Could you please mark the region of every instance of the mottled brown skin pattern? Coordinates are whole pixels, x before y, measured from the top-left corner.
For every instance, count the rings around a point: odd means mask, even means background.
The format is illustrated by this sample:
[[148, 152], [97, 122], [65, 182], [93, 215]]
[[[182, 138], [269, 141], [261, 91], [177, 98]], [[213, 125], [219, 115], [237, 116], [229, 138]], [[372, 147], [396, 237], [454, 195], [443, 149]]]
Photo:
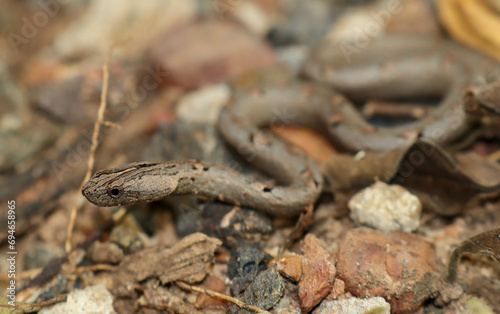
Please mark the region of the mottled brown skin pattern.
[[455, 281], [457, 274], [457, 267], [461, 257], [465, 253], [489, 256], [500, 263], [500, 228], [482, 233], [464, 241], [460, 245], [453, 253], [450, 259], [449, 266], [448, 280], [451, 282]]
[[[99, 206], [115, 206], [156, 200], [172, 194], [196, 194], [229, 203], [251, 207], [274, 216], [297, 216], [308, 205], [316, 201], [323, 187], [323, 179], [317, 164], [301, 151], [290, 144], [262, 130], [260, 127], [298, 124], [313, 128], [328, 136], [331, 141], [342, 150], [354, 152], [361, 150], [384, 151], [408, 145], [418, 136], [431, 139], [439, 144], [446, 144], [461, 136], [469, 127], [470, 120], [461, 99], [462, 93], [472, 82], [474, 76], [490, 74], [496, 63], [492, 60], [451, 42], [403, 38], [397, 38], [373, 42], [348, 62], [339, 47], [323, 47], [312, 52], [304, 67], [303, 75], [322, 84], [297, 82], [286, 85], [236, 92], [231, 102], [221, 110], [218, 122], [218, 129], [227, 142], [250, 163], [275, 178], [279, 185], [269, 186], [249, 179], [229, 169], [220, 166], [194, 161], [176, 161], [165, 163], [135, 163], [96, 173], [84, 187], [82, 191], [89, 201]], [[416, 122], [401, 126], [384, 128], [371, 125], [362, 117], [353, 104], [336, 91], [341, 92], [354, 100], [434, 96], [443, 96], [443, 100], [432, 114]]]
[[270, 215], [289, 217], [298, 215], [321, 192], [323, 181], [319, 170], [314, 169], [314, 173], [307, 169], [302, 173], [296, 173], [303, 178], [295, 180], [301, 184], [290, 183], [290, 185], [271, 187], [257, 181], [253, 181], [242, 175], [229, 169], [209, 163], [187, 160], [189, 161], [161, 163], [140, 162], [128, 164], [118, 168], [97, 172], [83, 187], [82, 192], [87, 199], [98, 206], [111, 206], [126, 205], [141, 202], [151, 202], [171, 195], [194, 194], [211, 199], [215, 199], [232, 204], [246, 206], [257, 209]]

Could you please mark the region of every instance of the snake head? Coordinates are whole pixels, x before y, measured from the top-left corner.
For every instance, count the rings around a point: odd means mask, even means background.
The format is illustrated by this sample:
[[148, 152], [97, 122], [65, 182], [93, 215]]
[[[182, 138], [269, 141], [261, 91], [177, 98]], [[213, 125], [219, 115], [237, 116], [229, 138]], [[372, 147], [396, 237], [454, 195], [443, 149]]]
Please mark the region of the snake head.
[[135, 162], [111, 169], [96, 172], [86, 184], [82, 187], [82, 194], [94, 205], [107, 207], [132, 204], [142, 202], [148, 202], [157, 200], [169, 195], [175, 191], [177, 184], [175, 166], [170, 168], [168, 164], [164, 164], [149, 162]]

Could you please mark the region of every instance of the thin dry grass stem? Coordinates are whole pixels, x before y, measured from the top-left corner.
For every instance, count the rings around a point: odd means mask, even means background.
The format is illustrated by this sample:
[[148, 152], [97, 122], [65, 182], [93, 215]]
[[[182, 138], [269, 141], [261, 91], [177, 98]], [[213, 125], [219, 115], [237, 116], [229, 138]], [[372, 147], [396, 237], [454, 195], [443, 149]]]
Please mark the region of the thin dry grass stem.
[[[90, 179], [95, 160], [95, 154], [98, 144], [98, 137], [101, 125], [102, 125], [104, 120], [103, 118], [107, 103], [106, 103], [109, 81], [109, 61], [111, 56], [112, 46], [107, 55], [102, 68], [103, 72], [103, 84], [99, 108], [97, 118], [94, 124], [91, 147], [89, 155], [87, 171], [79, 189], [79, 192], [85, 183]], [[67, 233], [67, 237], [65, 245], [66, 252], [70, 252], [72, 248], [71, 243], [72, 235], [78, 211], [78, 202], [82, 194], [78, 193], [74, 201], [68, 226]]]
[[498, 162], [500, 159], [500, 150], [498, 150], [494, 152], [487, 156], [487, 160], [488, 160], [492, 162]]
[[75, 272], [78, 274], [84, 273], [85, 272], [104, 271], [116, 271], [117, 267], [112, 265], [106, 264], [96, 264], [94, 265], [78, 267], [77, 267]]
[[123, 219], [124, 219], [128, 212], [126, 208], [122, 207], [117, 210], [117, 211], [112, 214], [112, 218], [115, 224], [117, 224], [121, 223]]
[[187, 284], [179, 281], [175, 283], [182, 289], [199, 292], [207, 295], [213, 298], [215, 298], [225, 300], [235, 304], [236, 305], [241, 308], [248, 310], [254, 311], [258, 313], [262, 313], [266, 311], [261, 309], [254, 306], [248, 305], [245, 303], [239, 300], [234, 298], [214, 291], [196, 287]]
[[14, 306], [2, 304], [0, 304], [0, 308], [3, 308], [12, 309], [14, 310], [10, 313], [30, 313], [37, 312], [41, 309], [45, 307], [51, 306], [58, 303], [65, 302], [67, 299], [67, 295], [61, 295], [49, 300], [37, 303], [29, 304], [19, 304]]
[[121, 125], [118, 124], [110, 121], [102, 121], [102, 125], [106, 125], [107, 126], [112, 127], [119, 130], [121, 129]]
[[[17, 273], [16, 274], [16, 279], [23, 280], [29, 280], [35, 277], [40, 274], [43, 269], [44, 268], [36, 268], [34, 269], [27, 270]], [[0, 276], [0, 282], [8, 282], [12, 279], [8, 278], [7, 274], [3, 274], [1, 275]]]

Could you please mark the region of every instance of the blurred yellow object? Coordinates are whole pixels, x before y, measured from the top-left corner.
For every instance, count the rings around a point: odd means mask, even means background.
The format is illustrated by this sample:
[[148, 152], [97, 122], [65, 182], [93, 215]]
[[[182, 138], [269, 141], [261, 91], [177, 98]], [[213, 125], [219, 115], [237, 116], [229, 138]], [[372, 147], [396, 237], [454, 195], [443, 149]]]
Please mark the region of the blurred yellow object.
[[498, 3], [494, 6], [490, 6], [491, 0], [438, 0], [437, 4], [440, 20], [452, 37], [461, 42], [483, 52], [500, 60], [500, 16]]

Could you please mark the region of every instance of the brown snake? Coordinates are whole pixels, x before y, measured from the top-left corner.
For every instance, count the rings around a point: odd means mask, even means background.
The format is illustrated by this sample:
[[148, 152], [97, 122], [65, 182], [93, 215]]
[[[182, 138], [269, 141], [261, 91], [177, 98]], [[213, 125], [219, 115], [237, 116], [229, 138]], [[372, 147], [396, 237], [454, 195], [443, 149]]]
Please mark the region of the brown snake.
[[[418, 136], [430, 139], [438, 144], [445, 145], [460, 137], [470, 127], [471, 119], [462, 100], [462, 94], [473, 82], [474, 78], [492, 73], [497, 62], [452, 42], [413, 38], [387, 38], [372, 43], [348, 62], [339, 47], [322, 47], [313, 51], [304, 66], [303, 75], [317, 83], [298, 82], [282, 86], [264, 87], [258, 90], [237, 92], [230, 103], [221, 110], [218, 122], [218, 128], [224, 139], [250, 162], [261, 170], [275, 178], [278, 185], [270, 186], [254, 181], [234, 171], [217, 165], [195, 161], [175, 161], [163, 163], [139, 162], [129, 164], [116, 168], [97, 172], [84, 186], [82, 192], [88, 200], [99, 206], [114, 206], [157, 200], [172, 194], [195, 194], [229, 203], [250, 207], [274, 216], [296, 216], [308, 205], [316, 201], [323, 188], [323, 177], [316, 163], [299, 149], [261, 129], [276, 122], [278, 114], [286, 115], [286, 124], [299, 124], [315, 129], [328, 136], [331, 141], [342, 149], [353, 152], [364, 150], [384, 151], [408, 145]], [[370, 124], [362, 117], [354, 105], [340, 93], [353, 100], [360, 101], [370, 98], [383, 99], [395, 99], [442, 96], [443, 100], [432, 114], [416, 122], [394, 127], [377, 127]]]

